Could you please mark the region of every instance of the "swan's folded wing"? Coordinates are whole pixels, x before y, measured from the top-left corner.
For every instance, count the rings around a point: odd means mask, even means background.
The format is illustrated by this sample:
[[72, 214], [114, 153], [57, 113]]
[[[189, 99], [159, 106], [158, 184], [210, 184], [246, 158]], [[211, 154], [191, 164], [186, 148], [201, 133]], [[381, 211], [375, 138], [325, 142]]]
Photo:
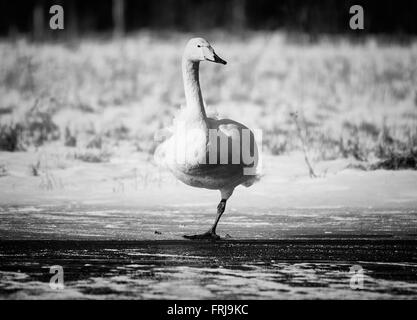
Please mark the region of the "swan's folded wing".
[[[229, 161], [235, 159], [239, 159], [240, 163], [243, 167], [256, 167], [258, 160], [258, 151], [254, 135], [251, 130], [244, 125], [233, 120], [227, 119], [215, 120], [217, 119], [209, 119], [209, 125], [210, 129], [216, 129], [218, 137], [217, 150], [220, 150], [221, 146], [221, 139], [227, 139]], [[253, 158], [254, 162], [247, 163], [247, 161]]]

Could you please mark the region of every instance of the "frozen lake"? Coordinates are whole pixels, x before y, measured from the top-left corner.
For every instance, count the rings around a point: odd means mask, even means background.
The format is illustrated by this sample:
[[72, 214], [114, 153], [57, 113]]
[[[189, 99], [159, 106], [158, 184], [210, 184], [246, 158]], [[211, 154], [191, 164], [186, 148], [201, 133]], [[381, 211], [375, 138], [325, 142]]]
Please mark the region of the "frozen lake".
[[[1, 299], [38, 298], [116, 299], [121, 298], [148, 299], [311, 299], [321, 298], [348, 299], [413, 299], [417, 298], [417, 215], [414, 209], [314, 209], [240, 210], [227, 212], [221, 221], [218, 232], [225, 240], [214, 243], [182, 240], [182, 234], [204, 231], [214, 218], [213, 210], [209, 207], [174, 209], [166, 207], [147, 209], [68, 205], [56, 207], [48, 206], [2, 206], [0, 213], [0, 295]], [[64, 290], [54, 290], [49, 286], [50, 268], [54, 265], [63, 266], [65, 286]], [[351, 266], [362, 269], [363, 288], [357, 291], [351, 288]]]

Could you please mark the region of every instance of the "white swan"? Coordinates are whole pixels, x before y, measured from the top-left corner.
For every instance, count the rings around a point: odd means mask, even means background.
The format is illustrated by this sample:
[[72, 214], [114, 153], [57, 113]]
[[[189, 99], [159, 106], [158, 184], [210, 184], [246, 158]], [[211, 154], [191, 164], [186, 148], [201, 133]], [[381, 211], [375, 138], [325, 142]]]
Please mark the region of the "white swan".
[[229, 119], [216, 119], [207, 117], [199, 81], [199, 65], [201, 61], [209, 61], [226, 65], [226, 62], [218, 56], [208, 42], [202, 38], [192, 38], [186, 45], [182, 60], [182, 71], [186, 101], [186, 105], [175, 118], [171, 136], [158, 147], [155, 152], [155, 159], [157, 163], [169, 169], [179, 180], [188, 185], [196, 187], [221, 190], [221, 200], [217, 208], [217, 215], [214, 223], [208, 232], [197, 235], [183, 236], [189, 239], [220, 239], [215, 230], [226, 206], [226, 202], [233, 192], [236, 186], [240, 185], [251, 186], [258, 178], [255, 171], [258, 163], [258, 149], [252, 132], [244, 125]]

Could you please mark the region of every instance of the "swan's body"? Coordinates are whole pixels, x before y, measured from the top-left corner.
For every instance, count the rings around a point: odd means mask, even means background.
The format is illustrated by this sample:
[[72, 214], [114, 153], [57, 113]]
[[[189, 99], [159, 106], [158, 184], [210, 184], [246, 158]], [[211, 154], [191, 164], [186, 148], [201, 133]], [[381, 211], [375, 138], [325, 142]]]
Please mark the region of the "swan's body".
[[[156, 161], [170, 170], [179, 180], [188, 185], [195, 187], [220, 190], [221, 194], [221, 201], [218, 206], [218, 214], [214, 224], [210, 231], [202, 235], [186, 236], [188, 238], [218, 238], [215, 231], [219, 219], [224, 211], [227, 199], [231, 196], [236, 186], [241, 185], [250, 186], [257, 178], [254, 172], [258, 162], [258, 151], [253, 134], [247, 127], [240, 123], [229, 119], [218, 119], [207, 117], [199, 83], [199, 62], [205, 60], [225, 64], [227, 63], [219, 58], [206, 40], [199, 38], [194, 38], [188, 42], [183, 56], [182, 65], [186, 105], [175, 119], [171, 136], [156, 149], [155, 156]], [[249, 153], [252, 162], [245, 161]], [[228, 148], [222, 149], [222, 144]]]
[[[256, 176], [244, 174], [244, 168], [253, 166], [247, 166], [241, 161], [237, 164], [232, 164], [233, 154], [234, 151], [238, 152], [241, 150], [235, 150], [230, 146], [240, 141], [242, 129], [250, 130], [247, 127], [235, 121], [228, 119], [223, 119], [219, 120], [211, 118], [207, 118], [204, 124], [193, 127], [185, 122], [181, 122], [179, 127], [175, 127], [172, 136], [159, 146], [155, 154], [158, 163], [162, 164], [168, 168], [179, 180], [188, 185], [196, 187], [221, 190], [225, 196], [232, 193], [235, 187], [241, 184], [248, 186], [256, 179]], [[210, 164], [209, 132], [210, 128], [216, 130], [219, 136], [219, 140], [223, 139], [227, 140], [228, 150], [227, 159], [228, 164], [221, 164], [219, 153], [215, 164]], [[255, 154], [255, 158], [257, 154], [256, 144], [254, 142]], [[216, 149], [220, 150], [220, 146]]]

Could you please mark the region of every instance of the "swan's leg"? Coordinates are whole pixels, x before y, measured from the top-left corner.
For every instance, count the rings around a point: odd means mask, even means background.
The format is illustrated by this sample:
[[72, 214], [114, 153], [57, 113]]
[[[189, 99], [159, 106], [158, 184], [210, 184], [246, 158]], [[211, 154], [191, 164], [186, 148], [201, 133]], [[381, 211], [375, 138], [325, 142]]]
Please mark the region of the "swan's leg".
[[213, 225], [209, 231], [210, 232], [213, 234], [216, 234], [216, 228], [219, 221], [221, 217], [224, 212], [226, 207], [226, 203], [227, 199], [222, 199], [218, 205], [217, 208], [217, 215], [215, 221]]
[[226, 204], [227, 199], [222, 199], [218, 205], [217, 208], [217, 213], [215, 221], [212, 227], [206, 233], [193, 235], [184, 235], [184, 238], [189, 239], [211, 239], [216, 240], [221, 239], [219, 238], [221, 237], [216, 234], [216, 228], [219, 221], [221, 217], [225, 210]]
[[217, 225], [221, 217], [225, 210], [227, 201], [232, 194], [234, 190], [234, 188], [230, 188], [232, 189], [226, 189], [220, 190], [221, 194], [221, 200], [217, 207], [217, 215], [214, 223], [212, 227], [206, 233], [194, 235], [184, 235], [184, 238], [189, 239], [208, 239], [217, 240], [221, 238], [216, 234], [216, 231]]

